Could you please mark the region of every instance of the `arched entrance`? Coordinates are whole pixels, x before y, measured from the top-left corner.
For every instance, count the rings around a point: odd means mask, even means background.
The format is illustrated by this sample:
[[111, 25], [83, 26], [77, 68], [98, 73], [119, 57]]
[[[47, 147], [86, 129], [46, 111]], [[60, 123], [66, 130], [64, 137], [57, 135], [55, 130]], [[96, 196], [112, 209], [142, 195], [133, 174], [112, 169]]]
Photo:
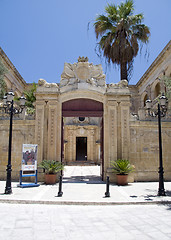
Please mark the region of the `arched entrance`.
[[[68, 153], [70, 150], [70, 156], [71, 160], [75, 159], [75, 162], [80, 161], [87, 161], [93, 158], [94, 154], [99, 154], [101, 169], [101, 176], [103, 181], [104, 169], [104, 165], [103, 142], [103, 103], [95, 100], [84, 98], [78, 98], [80, 99], [75, 99], [63, 102], [62, 105], [62, 121], [61, 126], [62, 124], [61, 141], [61, 158], [64, 162], [64, 152], [66, 152], [64, 149], [64, 145], [67, 141], [64, 138], [64, 119], [68, 119], [72, 118], [79, 123], [80, 127], [79, 129], [75, 127], [71, 124], [70, 130], [70, 135], [69, 139], [73, 139], [68, 150]], [[84, 133], [85, 128], [84, 123], [89, 119], [98, 119], [98, 125], [99, 135], [99, 139], [96, 139], [92, 136], [95, 135], [95, 123], [93, 127], [88, 126]], [[99, 145], [99, 151], [96, 150], [96, 153], [94, 153], [94, 144]], [[85, 133], [89, 132], [88, 137]]]

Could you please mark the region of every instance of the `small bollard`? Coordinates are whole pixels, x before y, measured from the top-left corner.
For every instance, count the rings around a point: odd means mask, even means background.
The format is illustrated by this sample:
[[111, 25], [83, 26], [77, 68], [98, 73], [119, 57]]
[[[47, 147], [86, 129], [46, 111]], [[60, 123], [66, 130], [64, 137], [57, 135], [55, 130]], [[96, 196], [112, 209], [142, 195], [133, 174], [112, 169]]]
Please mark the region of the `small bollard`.
[[106, 188], [105, 197], [110, 197], [109, 186], [109, 176], [107, 176], [106, 183]]
[[59, 188], [58, 197], [62, 197], [63, 194], [62, 189], [62, 176], [60, 176], [59, 183]]

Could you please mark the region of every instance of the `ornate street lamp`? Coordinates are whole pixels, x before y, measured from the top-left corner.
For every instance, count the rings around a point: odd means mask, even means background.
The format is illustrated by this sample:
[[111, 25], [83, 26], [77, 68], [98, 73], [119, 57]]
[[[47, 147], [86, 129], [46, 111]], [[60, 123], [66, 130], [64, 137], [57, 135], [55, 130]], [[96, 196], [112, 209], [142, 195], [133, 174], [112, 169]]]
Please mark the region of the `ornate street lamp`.
[[14, 106], [14, 94], [12, 90], [7, 93], [7, 96], [4, 96], [3, 102], [3, 106], [1, 107], [0, 107], [5, 113], [10, 115], [10, 119], [9, 136], [9, 140], [8, 157], [8, 163], [6, 171], [7, 171], [7, 176], [6, 183], [5, 194], [10, 194], [12, 193], [11, 184], [11, 173], [12, 169], [11, 160], [12, 140], [12, 126], [13, 116], [14, 114], [18, 114], [22, 113], [23, 110], [25, 106], [25, 100], [26, 100], [24, 96], [20, 97], [20, 105], [15, 107]]
[[163, 93], [162, 96], [158, 99], [160, 99], [160, 103], [158, 103], [158, 109], [156, 110], [151, 110], [152, 105], [152, 101], [151, 100], [147, 100], [146, 103], [146, 107], [148, 111], [148, 115], [152, 117], [157, 117], [158, 115], [158, 124], [159, 142], [159, 176], [159, 183], [158, 196], [166, 196], [164, 186], [164, 180], [163, 176], [164, 172], [163, 168], [162, 151], [162, 144], [161, 127], [161, 117], [167, 116], [166, 115], [167, 108], [166, 105], [166, 98]]

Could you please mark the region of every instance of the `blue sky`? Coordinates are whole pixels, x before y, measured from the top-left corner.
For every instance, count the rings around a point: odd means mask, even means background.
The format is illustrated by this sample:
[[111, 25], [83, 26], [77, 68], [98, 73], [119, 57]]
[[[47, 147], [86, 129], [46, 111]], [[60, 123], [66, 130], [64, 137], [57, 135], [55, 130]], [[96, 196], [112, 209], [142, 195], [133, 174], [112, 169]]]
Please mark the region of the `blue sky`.
[[[22, 76], [26, 82], [38, 82], [38, 79], [42, 78], [49, 82], [60, 82], [60, 76], [63, 70], [64, 62], [75, 63], [79, 56], [84, 56], [89, 58], [89, 62], [96, 64], [102, 64], [104, 72], [106, 73], [106, 83], [117, 82], [121, 79], [118, 67], [112, 66], [106, 70], [104, 59], [99, 59], [95, 52], [96, 40], [93, 25], [93, 21], [98, 14], [102, 14], [107, 3], [111, 3], [120, 4], [120, 0], [62, 0], [0, 0], [0, 45]], [[139, 54], [134, 61], [134, 72], [130, 84], [136, 84], [141, 77], [169, 41], [171, 38], [171, 0], [134, 0], [135, 9], [134, 14], [144, 13], [144, 23], [150, 28], [151, 34], [150, 40], [148, 46], [144, 46], [141, 56]], [[144, 54], [148, 48], [149, 57], [145, 59]], [[87, 31], [89, 21], [89, 31]]]

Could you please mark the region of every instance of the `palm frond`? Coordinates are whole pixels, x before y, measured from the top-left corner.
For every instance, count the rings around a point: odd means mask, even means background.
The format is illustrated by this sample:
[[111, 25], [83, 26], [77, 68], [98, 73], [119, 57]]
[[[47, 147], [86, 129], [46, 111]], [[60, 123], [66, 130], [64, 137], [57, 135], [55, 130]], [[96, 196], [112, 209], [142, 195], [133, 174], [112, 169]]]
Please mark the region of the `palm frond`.
[[115, 24], [115, 22], [118, 22], [119, 18], [117, 6], [113, 4], [109, 5], [109, 3], [105, 9], [105, 11], [109, 19]]
[[64, 169], [64, 165], [60, 162], [53, 160], [44, 160], [38, 165], [41, 167], [45, 170], [46, 173], [53, 174], [59, 172]]
[[113, 171], [114, 172], [118, 174], [124, 174], [122, 175], [127, 174], [128, 174], [128, 173], [133, 171], [134, 170], [134, 166], [131, 165], [129, 161], [130, 160], [121, 159], [119, 159], [115, 161], [111, 161], [111, 164]]
[[123, 19], [127, 17], [128, 16], [132, 15], [134, 10], [133, 1], [131, 0], [127, 0], [124, 4], [123, 1], [120, 5], [119, 7], [118, 5], [118, 11], [121, 19], [122, 17]]
[[142, 43], [147, 43], [149, 39], [150, 35], [150, 31], [148, 27], [144, 24], [140, 24], [132, 26], [133, 33], [139, 41], [144, 42]]
[[113, 26], [111, 22], [110, 23], [110, 19], [103, 15], [100, 15], [100, 16], [96, 18], [96, 22], [94, 24], [96, 36], [97, 39], [100, 36], [98, 35], [102, 36], [105, 32], [106, 34], [106, 31], [111, 30], [111, 29]]

